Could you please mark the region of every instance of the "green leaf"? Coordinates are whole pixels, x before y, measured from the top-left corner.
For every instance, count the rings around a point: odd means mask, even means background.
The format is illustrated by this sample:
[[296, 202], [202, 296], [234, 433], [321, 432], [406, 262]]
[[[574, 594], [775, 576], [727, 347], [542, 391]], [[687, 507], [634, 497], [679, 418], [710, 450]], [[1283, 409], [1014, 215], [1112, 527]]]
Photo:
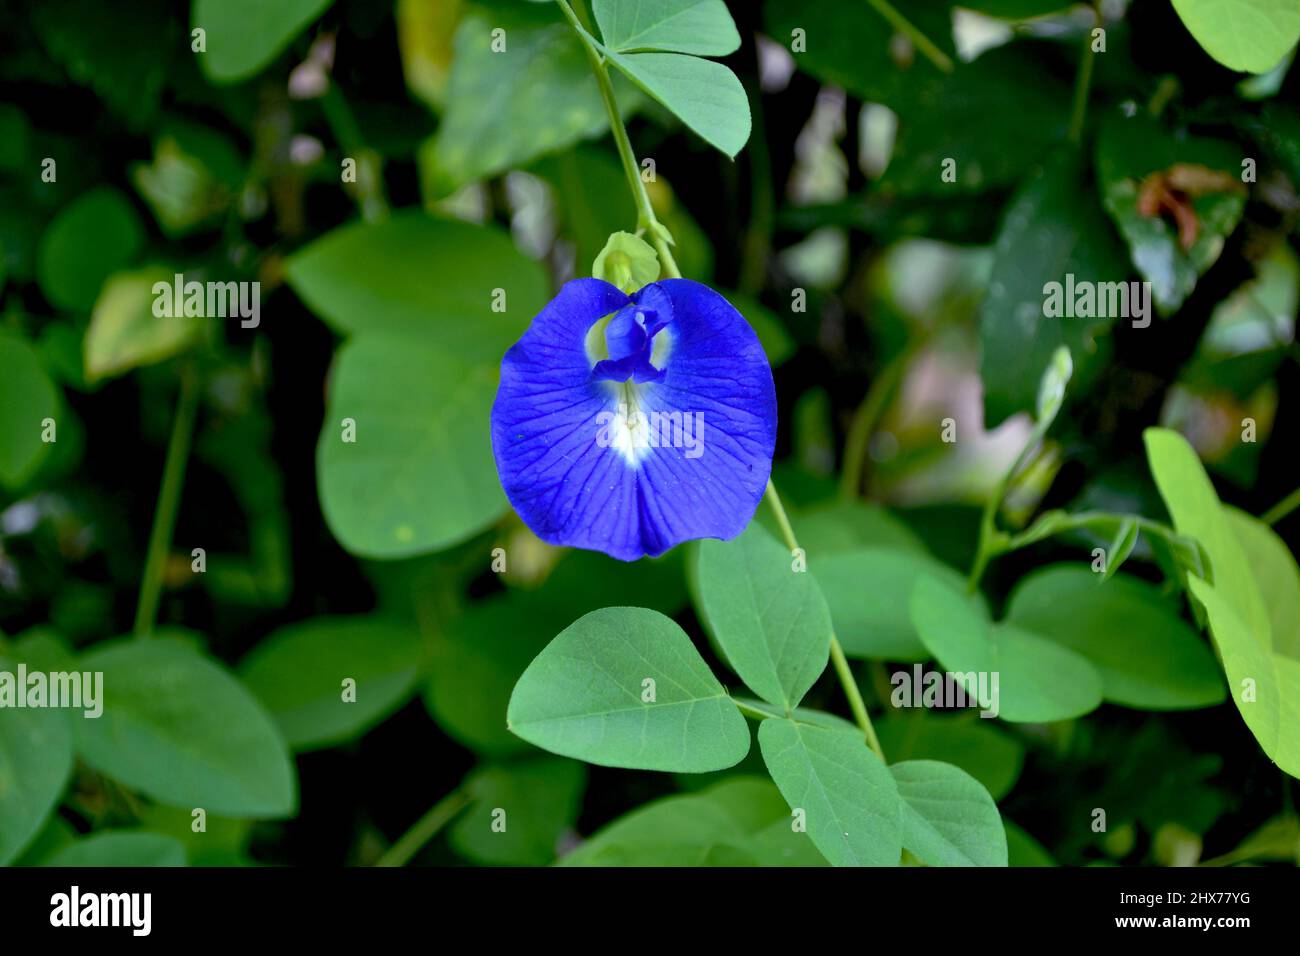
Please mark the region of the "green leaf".
[[[8, 865], [36, 836], [58, 804], [73, 767], [72, 731], [68, 713], [56, 710], [12, 709], [7, 704], [0, 718], [0, 866]], [[16, 682], [16, 663], [25, 656], [17, 653], [14, 660], [0, 659], [0, 679]]]
[[143, 245], [144, 232], [138, 215], [122, 193], [112, 187], [99, 187], [86, 192], [60, 212], [43, 235], [38, 253], [37, 274], [43, 295], [59, 309], [88, 312], [94, 304], [103, 283], [112, 274], [128, 265]]
[[747, 754], [751, 738], [744, 719], [678, 624], [660, 614], [643, 608], [606, 608], [586, 615], [559, 634], [528, 667], [515, 686], [508, 709], [508, 726], [520, 737], [551, 752], [606, 766], [680, 772], [706, 772], [734, 766]]
[[136, 162], [130, 166], [131, 180], [137, 191], [150, 207], [163, 233], [173, 239], [203, 230], [212, 231], [222, 224], [226, 212], [242, 189], [246, 165], [242, 155], [227, 136], [212, 128], [186, 122], [168, 122], [156, 136], [151, 162]]
[[534, 657], [544, 649], [556, 629], [563, 626], [551, 609], [510, 596], [490, 600], [470, 609], [447, 625], [435, 646], [424, 703], [444, 731], [465, 746], [485, 755], [500, 757], [527, 751], [530, 747], [507, 729], [506, 712], [514, 686]]
[[1103, 581], [1110, 580], [1132, 553], [1137, 543], [1139, 531], [1137, 522], [1132, 519], [1125, 519], [1120, 525], [1115, 538], [1107, 550], [1106, 566], [1102, 576]]
[[[1113, 113], [1103, 125], [1096, 146], [1097, 175], [1104, 206], [1128, 244], [1133, 266], [1151, 285], [1151, 296], [1158, 311], [1165, 316], [1176, 311], [1193, 291], [1198, 277], [1217, 261], [1226, 240], [1241, 219], [1246, 203], [1246, 187], [1241, 181], [1241, 148], [1230, 142], [1169, 134], [1159, 123], [1141, 114], [1129, 120]], [[1142, 185], [1152, 176], [1150, 189], [1170, 176], [1182, 177], [1168, 182], [1166, 188], [1177, 190], [1186, 211], [1196, 219], [1195, 240], [1185, 246], [1178, 226], [1168, 214], [1144, 214], [1141, 208]]]
[[560, 840], [577, 818], [587, 774], [582, 764], [573, 761], [543, 756], [507, 764], [479, 766], [468, 776], [463, 786], [474, 797], [471, 806], [458, 816], [449, 834], [450, 842], [458, 853], [481, 864], [513, 866], [545, 866], [555, 861]]
[[[819, 559], [810, 556], [810, 565], [830, 608], [836, 634], [848, 657], [902, 661], [924, 661], [931, 656], [918, 634], [911, 617], [910, 596], [916, 581], [928, 576], [947, 583], [959, 591], [964, 591], [965, 583], [962, 574], [923, 553], [884, 547], [869, 547], [834, 553]], [[984, 612], [983, 599], [976, 595], [969, 598], [972, 609], [978, 613]]]
[[1177, 531], [1198, 541], [1210, 559], [1214, 588], [1235, 606], [1239, 617], [1254, 638], [1264, 649], [1268, 649], [1271, 626], [1268, 610], [1256, 585], [1255, 573], [1236, 531], [1220, 504], [1218, 496], [1195, 451], [1182, 435], [1169, 429], [1149, 428], [1143, 434], [1150, 470]]
[[902, 802], [903, 847], [928, 866], [971, 866], [994, 867], [1008, 865], [1007, 840], [998, 808], [987, 791], [977, 780], [953, 764], [927, 760], [914, 760], [889, 765]]
[[291, 817], [297, 805], [295, 768], [275, 725], [253, 696], [223, 668], [204, 657], [188, 643], [157, 636], [147, 640], [124, 640], [100, 646], [81, 658], [81, 670], [103, 672], [103, 715], [97, 719], [74, 720], [78, 755], [93, 768], [162, 803], [185, 808], [201, 807], [214, 814], [258, 819]]
[[765, 720], [759, 726], [759, 742], [765, 764], [792, 811], [804, 810], [808, 835], [827, 860], [837, 866], [898, 866], [902, 850], [903, 808], [895, 782], [884, 764], [869, 750], [860, 733], [816, 727], [778, 718]]
[[519, 252], [505, 233], [491, 228], [429, 216], [418, 212], [403, 212], [378, 223], [355, 223], [333, 230], [290, 257], [286, 267], [287, 280], [308, 307], [342, 335], [381, 330], [436, 343], [441, 351], [477, 361], [496, 363], [549, 298], [545, 269]]
[[[1034, 164], [1065, 136], [1070, 100], [1070, 88], [1047, 71], [1025, 44], [1011, 44], [988, 51], [969, 64], [958, 64], [951, 73], [929, 73], [925, 79], [904, 89], [890, 104], [899, 115], [898, 130], [892, 154], [880, 181], [881, 190], [903, 196], [959, 196], [1022, 183]], [[1017, 103], [1013, 111], [1004, 108], [1008, 100]], [[866, 10], [859, 16], [875, 16]]]
[[832, 624], [829, 610], [811, 574], [793, 571], [791, 554], [755, 522], [732, 541], [704, 540], [699, 547], [698, 576], [701, 614], [734, 669], [749, 688], [769, 702], [789, 710], [795, 707], [824, 671], [828, 660]]
[[[1209, 557], [1214, 584], [1190, 574], [1186, 582], [1190, 593], [1204, 608], [1234, 702], [1264, 752], [1288, 774], [1300, 777], [1300, 691], [1300, 659], [1278, 650], [1293, 647], [1294, 621], [1284, 623], [1283, 635], [1274, 637], [1274, 618], [1257, 581], [1257, 566], [1271, 589], [1277, 586], [1276, 546], [1266, 546], [1261, 535], [1222, 506], [1206, 472], [1188, 441], [1172, 430], [1151, 428], [1144, 432], [1148, 460], [1156, 483], [1179, 532], [1197, 539]], [[1270, 591], [1273, 600], [1290, 600]]]
[[805, 834], [792, 831], [790, 814], [779, 792], [768, 780], [736, 776], [693, 794], [667, 797], [643, 805], [606, 826], [561, 861], [563, 866], [634, 866], [657, 867], [701, 866], [810, 866], [826, 865]]
[[1055, 350], [1040, 380], [1036, 403], [1035, 417], [1040, 426], [1047, 427], [1054, 421], [1064, 401], [1065, 391], [1073, 372], [1073, 365], [1069, 349], [1062, 345]]
[[1268, 525], [1248, 514], [1230, 506], [1224, 506], [1224, 513], [1244, 552], [1258, 591], [1268, 610], [1273, 651], [1300, 660], [1300, 568], [1287, 545]]
[[[553, 4], [543, 5], [514, 4], [485, 12], [468, 12], [456, 30], [453, 59], [443, 117], [437, 133], [420, 149], [422, 173], [428, 194], [439, 199], [462, 186], [607, 131], [608, 118], [581, 42]], [[639, 94], [627, 87], [615, 91], [621, 112], [627, 113], [640, 102]], [[493, 30], [504, 30], [505, 50], [494, 52]]]
[[[985, 618], [975, 613], [959, 592], [930, 578], [921, 578], [911, 596], [912, 617], [923, 642], [947, 672], [959, 677], [959, 681], [971, 695], [977, 690], [977, 679], [984, 674], [994, 697], [992, 709], [1005, 721], [1036, 723], [1067, 720], [1090, 712], [1102, 702], [1102, 679], [1087, 659], [1034, 633], [1009, 624], [991, 625]], [[993, 690], [992, 677], [997, 674], [998, 686]]]
[[440, 342], [424, 342], [391, 335], [360, 335], [345, 344], [339, 352], [317, 451], [317, 464], [321, 506], [331, 531], [348, 551], [361, 556], [389, 559], [442, 550], [465, 540], [489, 526], [506, 508], [488, 438], [490, 413], [496, 390], [496, 368], [470, 362], [444, 350]]
[[1005, 621], [1071, 649], [1091, 661], [1101, 676], [1106, 701], [1151, 711], [1215, 706], [1224, 700], [1224, 688], [1214, 656], [1203, 640], [1178, 615], [1175, 608], [1154, 586], [1130, 577], [1117, 577], [1105, 582], [1087, 566], [1060, 564], [1038, 570], [1020, 581], [1010, 599]]
[[191, 27], [206, 30], [206, 53], [195, 54], [205, 75], [214, 83], [228, 84], [249, 78], [269, 64], [309, 25], [320, 17], [332, 4], [333, 0], [201, 0], [193, 0]]
[[617, 53], [601, 45], [601, 52], [639, 88], [658, 102], [707, 142], [733, 159], [745, 145], [751, 132], [751, 120], [748, 99], [740, 82], [728, 67], [712, 61], [677, 53]]
[[1226, 591], [1195, 577], [1189, 577], [1188, 586], [1194, 597], [1204, 606], [1234, 700], [1248, 727], [1266, 754], [1284, 771], [1294, 777], [1300, 777], [1300, 709], [1300, 660], [1269, 651], [1245, 622]]
[[0, 485], [15, 490], [28, 481], [51, 450], [50, 444], [42, 440], [45, 419], [57, 419], [60, 404], [58, 392], [43, 367], [37, 353], [19, 332], [7, 328], [0, 328]]
[[1233, 70], [1261, 74], [1272, 70], [1300, 38], [1300, 10], [1289, 0], [1173, 0], [1173, 5], [1189, 32], [1215, 60]]
[[1128, 264], [1105, 216], [1086, 189], [1079, 188], [1086, 174], [1079, 156], [1061, 152], [1015, 194], [1004, 214], [995, 246], [995, 257], [987, 294], [980, 309], [981, 377], [984, 383], [986, 426], [992, 428], [1016, 412], [1033, 408], [1041, 376], [1056, 348], [1067, 345], [1073, 358], [1075, 390], [1087, 389], [1098, 373], [1110, 343], [1103, 337], [1116, 317], [1069, 317], [1072, 309], [1050, 316], [1045, 287], [1054, 281], [1064, 287], [1071, 273], [1077, 282], [1122, 282], [1128, 277]]
[[89, 384], [124, 373], [138, 367], [158, 363], [186, 351], [202, 339], [205, 319], [179, 314], [159, 317], [153, 312], [158, 299], [153, 289], [160, 283], [174, 287], [174, 274], [160, 268], [147, 268], [142, 270], [118, 273], [106, 280], [95, 304], [83, 345], [86, 380]]
[[593, 10], [606, 47], [621, 52], [652, 50], [709, 56], [724, 56], [740, 48], [740, 39], [731, 16], [723, 0], [647, 0], [633, 4], [616, 0], [593, 0]]
[[922, 760], [939, 761], [956, 765], [977, 780], [998, 801], [1010, 792], [1020, 774], [1024, 757], [1024, 748], [1017, 740], [998, 730], [991, 720], [969, 715], [951, 717], [934, 715], [926, 710], [916, 709], [874, 722], [883, 751], [892, 761]]
[[[296, 751], [310, 750], [354, 740], [406, 702], [414, 691], [423, 656], [420, 639], [411, 627], [373, 617], [317, 617], [275, 631], [256, 646], [239, 664], [240, 679], [274, 718], [287, 744]], [[345, 700], [344, 681], [354, 681], [355, 698]]]
[[143, 831], [119, 830], [102, 830], [64, 847], [42, 862], [44, 866], [76, 868], [125, 867], [182, 867], [187, 865], [185, 848], [177, 839], [162, 834]]

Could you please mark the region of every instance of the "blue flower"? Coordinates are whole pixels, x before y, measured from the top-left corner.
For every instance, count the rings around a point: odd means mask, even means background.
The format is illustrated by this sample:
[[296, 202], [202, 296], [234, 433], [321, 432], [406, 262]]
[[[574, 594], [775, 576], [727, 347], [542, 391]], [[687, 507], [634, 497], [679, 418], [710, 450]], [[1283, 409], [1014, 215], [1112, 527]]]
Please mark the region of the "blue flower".
[[568, 282], [504, 356], [492, 418], [493, 448], [502, 485], [514, 509], [540, 538], [550, 543], [602, 551], [624, 561], [660, 554], [688, 539], [735, 537], [749, 524], [769, 480], [776, 430], [776, 399], [770, 364], [751, 326], [719, 293], [689, 280], [671, 279], [649, 284], [630, 296], [600, 279], [581, 279]]

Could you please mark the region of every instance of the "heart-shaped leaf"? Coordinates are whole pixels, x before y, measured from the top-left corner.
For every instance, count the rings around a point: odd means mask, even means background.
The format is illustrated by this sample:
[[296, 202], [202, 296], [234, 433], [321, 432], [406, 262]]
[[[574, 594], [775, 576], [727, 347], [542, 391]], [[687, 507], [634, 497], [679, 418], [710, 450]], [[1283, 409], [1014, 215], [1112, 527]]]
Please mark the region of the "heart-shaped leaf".
[[751, 740], [745, 720], [680, 627], [661, 613], [641, 608], [607, 608], [589, 613], [555, 637], [520, 677], [511, 696], [507, 718], [510, 729], [524, 739], [551, 752], [607, 766], [694, 773], [724, 769], [738, 763], [747, 754]]

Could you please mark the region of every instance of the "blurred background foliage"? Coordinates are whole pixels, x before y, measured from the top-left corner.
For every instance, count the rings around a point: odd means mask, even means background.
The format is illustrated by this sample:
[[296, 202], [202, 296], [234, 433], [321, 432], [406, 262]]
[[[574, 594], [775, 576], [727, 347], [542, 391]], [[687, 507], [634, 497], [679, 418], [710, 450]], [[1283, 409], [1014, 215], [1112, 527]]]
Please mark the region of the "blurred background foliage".
[[[702, 636], [687, 587], [688, 548], [633, 565], [542, 545], [508, 509], [493, 467], [486, 426], [500, 356], [564, 279], [586, 275], [608, 234], [636, 223], [589, 64], [556, 7], [521, 0], [132, 0], [43, 0], [6, 8], [0, 57], [0, 658], [105, 672], [110, 712], [98, 723], [55, 712], [0, 713], [0, 863], [369, 864], [439, 800], [451, 823], [418, 859], [453, 865], [737, 861], [722, 849], [757, 845], [789, 815], [754, 753], [734, 772], [674, 777], [596, 768], [544, 754], [505, 730], [506, 699], [523, 668], [560, 629], [598, 606], [652, 606]], [[858, 575], [822, 584], [840, 628], [898, 553], [926, 553], [963, 575], [973, 559], [981, 503], [1026, 440], [1038, 378], [1058, 344], [1072, 348], [1076, 379], [1052, 437], [1011, 490], [1004, 516], [1015, 527], [1047, 508], [1095, 508], [1165, 517], [1142, 458], [1142, 429], [1167, 424], [1190, 438], [1227, 501], [1258, 515], [1295, 488], [1300, 82], [1284, 45], [1276, 68], [1214, 62], [1165, 0], [1101, 4], [1105, 53], [1090, 53], [1095, 9], [1054, 0], [917, 0], [904, 11], [956, 67], [944, 73], [860, 0], [730, 3], [743, 44], [727, 61], [748, 96], [754, 133], [733, 162], [627, 82], [615, 82], [637, 157], [653, 161], [650, 200], [673, 235], [683, 274], [721, 289], [757, 328], [775, 369], [781, 415], [776, 474], [809, 552], [858, 549]], [[1228, 704], [1167, 715], [1108, 705], [1085, 719], [1048, 724], [1000, 724], [965, 713], [895, 712], [879, 721], [889, 755], [953, 761], [986, 785], [1007, 819], [1013, 865], [1296, 861], [1294, 791]], [[1149, 327], [1043, 318], [1043, 284], [1068, 272], [1097, 281], [1149, 280], [1156, 312]], [[179, 272], [188, 279], [261, 283], [261, 320], [154, 318], [152, 285]], [[1082, 539], [1046, 541], [995, 563], [985, 581], [997, 610], [1017, 580], [1051, 560], [1085, 561]], [[869, 703], [888, 706], [890, 660], [870, 659], [857, 672]], [[147, 573], [151, 531], [177, 505], [173, 543]], [[174, 502], [159, 486], [168, 452], [187, 464]], [[334, 440], [349, 417], [363, 431], [365, 457]], [[357, 681], [357, 704], [339, 705], [340, 674]], [[819, 684], [808, 703], [837, 708], [835, 688]], [[1102, 637], [1122, 645], [1130, 618], [1118, 617]], [[490, 832], [495, 807], [510, 808], [508, 834]], [[1108, 833], [1090, 830], [1092, 807], [1108, 809]], [[1085, 57], [1091, 74], [1083, 111], [1076, 86]], [[58, 441], [41, 441], [35, 422], [54, 420]], [[192, 808], [208, 811], [206, 833], [193, 832]], [[1277, 525], [1293, 547], [1300, 518]]]

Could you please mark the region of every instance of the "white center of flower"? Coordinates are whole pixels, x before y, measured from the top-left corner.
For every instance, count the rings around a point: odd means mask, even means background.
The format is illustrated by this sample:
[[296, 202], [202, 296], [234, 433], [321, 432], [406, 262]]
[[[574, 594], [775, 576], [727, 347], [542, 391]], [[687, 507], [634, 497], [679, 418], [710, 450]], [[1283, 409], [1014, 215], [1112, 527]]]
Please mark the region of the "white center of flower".
[[648, 455], [651, 447], [649, 416], [638, 404], [638, 394], [640, 387], [630, 381], [616, 384], [611, 390], [617, 394], [617, 404], [612, 412], [602, 413], [603, 431], [598, 440], [603, 444], [616, 450], [630, 466], [635, 466]]

